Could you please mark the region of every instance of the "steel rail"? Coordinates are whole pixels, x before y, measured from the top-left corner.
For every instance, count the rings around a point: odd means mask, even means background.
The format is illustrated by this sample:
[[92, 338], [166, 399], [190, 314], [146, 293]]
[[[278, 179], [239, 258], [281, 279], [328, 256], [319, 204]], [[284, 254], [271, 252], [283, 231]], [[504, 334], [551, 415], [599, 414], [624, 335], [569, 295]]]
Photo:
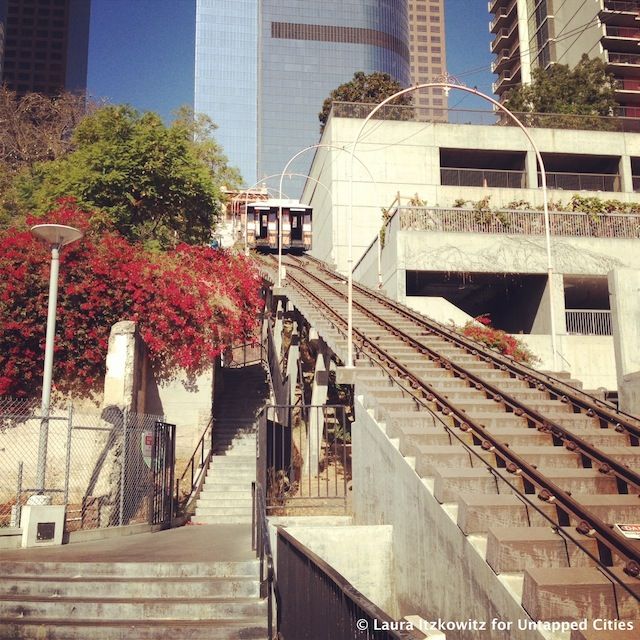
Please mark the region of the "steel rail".
[[[508, 444], [500, 442], [481, 425], [471, 419], [452, 405], [447, 398], [410, 372], [401, 362], [386, 352], [360, 331], [355, 332], [363, 350], [365, 345], [379, 357], [391, 371], [405, 377], [414, 391], [420, 391], [422, 398], [435, 403], [436, 409], [459, 423], [459, 428], [464, 431], [471, 429], [481, 441], [483, 449], [496, 455], [501, 461], [508, 473], [521, 477], [539, 489], [538, 497], [543, 501], [553, 505], [579, 522], [577, 531], [597, 539], [607, 550], [610, 556], [607, 560], [612, 562], [612, 552], [615, 551], [626, 560], [624, 572], [633, 577], [640, 577], [640, 550], [598, 517], [585, 508], [566, 491], [550, 480], [509, 448]], [[346, 324], [344, 320], [327, 301], [312, 291], [299, 280], [289, 273], [288, 277], [312, 300], [317, 307], [322, 308], [335, 317], [341, 325]], [[320, 280], [323, 286], [342, 299], [343, 294], [324, 281]]]
[[[574, 407], [591, 411], [600, 419], [612, 424], [619, 432], [621, 428], [640, 441], [640, 426], [630, 422], [628, 418], [636, 419], [629, 414], [611, 408], [595, 398], [551, 376], [542, 373], [495, 352], [481, 344], [463, 336], [433, 320], [428, 319], [402, 304], [390, 301], [379, 293], [362, 285], [354, 283], [355, 288], [361, 293], [374, 299], [384, 306], [400, 314], [448, 341], [454, 343], [470, 353], [474, 351], [487, 362], [492, 362], [502, 368], [506, 366], [516, 378], [532, 384], [543, 384], [550, 393], [559, 397], [566, 397]], [[305, 256], [305, 260], [316, 264], [318, 268], [334, 277], [344, 280], [344, 276], [327, 268], [325, 263], [312, 256]]]
[[[404, 343], [411, 346], [422, 355], [427, 355], [431, 361], [445, 369], [451, 371], [463, 381], [472, 381], [476, 390], [491, 394], [491, 399], [509, 408], [517, 417], [524, 417], [531, 423], [535, 423], [540, 432], [549, 432], [555, 437], [565, 442], [568, 450], [583, 455], [599, 465], [598, 470], [603, 474], [614, 473], [618, 479], [640, 491], [640, 475], [553, 420], [548, 418], [525, 403], [502, 391], [496, 386], [488, 382], [424, 344], [375, 314], [354, 299], [353, 305], [366, 316], [380, 325], [384, 325], [385, 329]], [[328, 286], [326, 282], [308, 271], [304, 272], [323, 286]]]

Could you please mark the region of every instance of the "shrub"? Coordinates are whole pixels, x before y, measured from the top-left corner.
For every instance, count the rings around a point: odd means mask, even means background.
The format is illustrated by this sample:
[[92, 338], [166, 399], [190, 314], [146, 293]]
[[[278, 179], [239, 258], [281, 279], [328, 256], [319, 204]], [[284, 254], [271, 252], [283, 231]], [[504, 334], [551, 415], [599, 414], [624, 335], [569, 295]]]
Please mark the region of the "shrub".
[[534, 364], [540, 360], [523, 343], [513, 336], [501, 330], [490, 326], [491, 322], [488, 313], [474, 318], [480, 325], [475, 322], [470, 321], [463, 326], [461, 331], [463, 335], [483, 344], [498, 351], [503, 354], [513, 358], [514, 360], [528, 364]]
[[[105, 360], [111, 326], [122, 319], [135, 321], [147, 346], [150, 359], [160, 378], [169, 378], [181, 367], [192, 377], [204, 370], [225, 346], [251, 335], [257, 321], [260, 299], [260, 278], [246, 258], [206, 247], [181, 245], [165, 253], [153, 252], [129, 242], [112, 229], [97, 215], [81, 211], [72, 200], [65, 200], [45, 218], [28, 219], [28, 224], [51, 222], [76, 226], [85, 232], [84, 239], [61, 250], [54, 369], [55, 387], [61, 391], [85, 393], [98, 387], [105, 373]], [[0, 235], [0, 395], [35, 396], [40, 392], [43, 364], [51, 251], [26, 229], [11, 228]]]

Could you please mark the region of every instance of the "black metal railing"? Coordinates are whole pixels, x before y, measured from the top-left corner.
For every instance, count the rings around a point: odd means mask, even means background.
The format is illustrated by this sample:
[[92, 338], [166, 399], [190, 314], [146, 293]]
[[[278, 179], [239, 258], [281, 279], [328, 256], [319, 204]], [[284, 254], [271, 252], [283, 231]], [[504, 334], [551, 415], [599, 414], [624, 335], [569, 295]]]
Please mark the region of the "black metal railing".
[[260, 446], [258, 477], [263, 483], [266, 491], [266, 506], [269, 514], [282, 515], [300, 508], [346, 512], [348, 489], [351, 478], [351, 422], [345, 405], [287, 405], [267, 405], [260, 414], [258, 438]]
[[395, 621], [360, 592], [331, 566], [288, 533], [284, 528], [279, 528], [277, 540], [277, 567], [279, 596], [278, 621], [279, 639], [288, 640], [412, 640], [418, 636], [413, 633], [409, 624]]
[[153, 479], [153, 487], [151, 517], [151, 524], [159, 524], [170, 525], [174, 512], [173, 495], [173, 485], [175, 470], [175, 437], [176, 425], [157, 421], [154, 426], [151, 461], [151, 467]]
[[197, 495], [205, 479], [206, 471], [209, 466], [213, 450], [214, 417], [211, 417], [180, 477], [175, 484], [175, 504], [181, 513], [185, 513], [187, 509], [191, 497]]
[[252, 515], [252, 544], [259, 562], [260, 572], [260, 585], [261, 597], [267, 599], [267, 609], [268, 639], [280, 638], [280, 635], [273, 636], [274, 611], [276, 615], [276, 634], [279, 630], [279, 615], [280, 601], [267, 519], [264, 492], [261, 484], [252, 482], [252, 500], [253, 504]]

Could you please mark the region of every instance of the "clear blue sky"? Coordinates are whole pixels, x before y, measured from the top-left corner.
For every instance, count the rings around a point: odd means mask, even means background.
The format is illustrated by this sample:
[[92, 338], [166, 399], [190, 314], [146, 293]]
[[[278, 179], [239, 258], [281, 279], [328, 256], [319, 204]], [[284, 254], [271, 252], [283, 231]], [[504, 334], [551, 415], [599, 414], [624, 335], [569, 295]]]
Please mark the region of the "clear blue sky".
[[[96, 98], [103, 97], [114, 103], [126, 102], [141, 110], [155, 110], [168, 120], [175, 108], [193, 101], [193, 42], [195, 30], [195, 0], [92, 0], [92, 9], [88, 78], [89, 92]], [[482, 0], [445, 0], [446, 41], [448, 70], [466, 84], [491, 95], [492, 76], [489, 69], [492, 57], [489, 51], [490, 35], [488, 29], [489, 16], [486, 2]], [[483, 109], [490, 108], [488, 104], [460, 91], [452, 91], [449, 100], [450, 107]]]

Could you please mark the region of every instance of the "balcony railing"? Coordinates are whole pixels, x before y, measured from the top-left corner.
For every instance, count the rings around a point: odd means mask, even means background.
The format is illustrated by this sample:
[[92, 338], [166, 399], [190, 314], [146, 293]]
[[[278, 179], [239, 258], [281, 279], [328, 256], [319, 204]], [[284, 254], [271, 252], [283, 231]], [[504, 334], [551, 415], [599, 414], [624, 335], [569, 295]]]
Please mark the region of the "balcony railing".
[[567, 333], [575, 335], [612, 335], [611, 310], [578, 310], [566, 309], [565, 314]]
[[[552, 189], [577, 191], [602, 191], [617, 192], [621, 191], [621, 187], [620, 176], [613, 174], [577, 173], [560, 172], [546, 172], [548, 188]], [[541, 174], [538, 172], [538, 177], [539, 185], [541, 185]]]
[[607, 25], [606, 34], [607, 36], [612, 37], [628, 38], [638, 40], [640, 40], [640, 29], [632, 27], [623, 27]]
[[[398, 120], [416, 122], [447, 122], [452, 124], [516, 126], [503, 112], [477, 109], [448, 109], [444, 107], [424, 107], [416, 105], [387, 105], [376, 111], [375, 120]], [[621, 107], [616, 109], [616, 117], [591, 115], [523, 113], [514, 113], [527, 127], [579, 130], [614, 131], [640, 133], [640, 123], [636, 108], [632, 109]], [[331, 118], [352, 118], [365, 119], [378, 104], [372, 103], [333, 102], [331, 114]]]
[[604, 6], [605, 10], [610, 11], [636, 13], [636, 14], [640, 13], [640, 8], [636, 2], [631, 2], [623, 0], [605, 0]]
[[640, 65], [640, 54], [623, 53], [609, 52], [608, 54], [609, 64], [616, 64]]
[[440, 172], [441, 176], [441, 184], [445, 186], [457, 186], [493, 188], [525, 188], [526, 184], [526, 175], [524, 171], [497, 170], [491, 169], [453, 168], [441, 168]]
[[[500, 210], [495, 211], [452, 208], [402, 207], [398, 211], [400, 217], [399, 226], [400, 230], [464, 233], [488, 233], [518, 235], [541, 235], [545, 234], [544, 214], [540, 211]], [[570, 237], [591, 237], [625, 239], [640, 239], [640, 214], [603, 214], [597, 216], [583, 213], [554, 211], [549, 213], [551, 235]]]

